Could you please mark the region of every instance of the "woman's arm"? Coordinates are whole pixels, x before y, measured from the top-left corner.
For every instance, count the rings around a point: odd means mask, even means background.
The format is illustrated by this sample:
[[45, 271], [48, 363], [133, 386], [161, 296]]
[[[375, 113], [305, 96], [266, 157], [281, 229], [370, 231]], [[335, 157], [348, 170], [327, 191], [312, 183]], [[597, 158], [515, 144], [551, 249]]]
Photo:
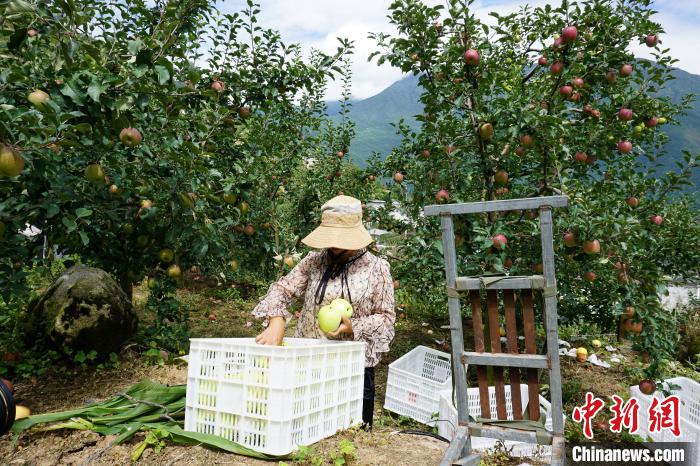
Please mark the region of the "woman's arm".
[[372, 314], [350, 318], [354, 340], [372, 341], [376, 353], [389, 352], [389, 345], [394, 336], [395, 310], [393, 282], [388, 262], [384, 260], [380, 260], [377, 282], [372, 294]]
[[301, 297], [306, 290], [313, 261], [318, 253], [312, 252], [303, 259], [286, 275], [270, 286], [267, 293], [252, 311], [253, 317], [269, 319], [267, 329], [255, 338], [258, 343], [276, 345], [282, 344], [286, 322], [290, 317], [288, 309], [293, 299]]

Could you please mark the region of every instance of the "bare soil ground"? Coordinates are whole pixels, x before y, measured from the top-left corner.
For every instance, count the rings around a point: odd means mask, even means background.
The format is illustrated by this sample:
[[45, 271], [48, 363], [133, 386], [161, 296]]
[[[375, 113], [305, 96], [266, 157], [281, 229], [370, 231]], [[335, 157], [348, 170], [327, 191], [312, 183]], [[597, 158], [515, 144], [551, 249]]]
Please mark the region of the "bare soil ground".
[[[370, 433], [355, 429], [340, 433], [313, 446], [310, 458], [297, 464], [310, 464], [314, 461], [328, 464], [341, 439], [351, 440], [356, 448], [358, 458], [351, 464], [364, 465], [426, 465], [437, 464], [447, 446], [444, 442], [429, 437], [401, 434], [400, 429], [421, 427], [415, 424], [405, 425], [382, 411], [387, 374], [387, 364], [417, 344], [435, 345], [434, 339], [441, 331], [435, 327], [435, 335], [428, 334], [427, 327], [404, 320], [397, 324], [397, 343], [376, 373], [375, 429]], [[175, 363], [148, 365], [144, 360], [139, 347], [133, 346], [120, 354], [120, 367], [97, 372], [89, 367], [52, 372], [46, 375], [26, 380], [15, 381], [15, 396], [18, 403], [29, 407], [36, 414], [72, 409], [110, 398], [140, 380], [149, 379], [159, 383], [176, 384], [186, 383], [187, 365]], [[66, 465], [130, 465], [133, 448], [145, 437], [140, 433], [132, 441], [118, 446], [110, 446], [111, 440], [90, 431], [67, 431], [37, 432], [25, 432], [15, 444], [9, 433], [0, 439], [0, 464], [43, 466]], [[249, 317], [254, 301], [231, 298], [229, 294], [210, 290], [187, 291], [181, 289], [179, 296], [181, 302], [190, 309], [190, 326], [194, 337], [250, 337], [260, 331], [261, 327]], [[276, 464], [194, 446], [182, 446], [169, 444], [158, 455], [150, 448], [145, 451], [138, 464], [151, 465], [265, 465]], [[146, 296], [142, 289], [136, 288], [134, 298], [137, 309], [142, 309]], [[213, 312], [217, 317], [216, 322], [209, 322], [208, 317]], [[148, 321], [148, 316], [142, 315], [142, 321]]]
[[[146, 378], [162, 383], [177, 384], [186, 382], [187, 369], [185, 365], [166, 365], [144, 366], [135, 355], [126, 358], [121, 368], [93, 374], [88, 370], [69, 378], [53, 377], [35, 382], [22, 382], [17, 384], [16, 391], [18, 402], [30, 405], [36, 414], [74, 408], [110, 397], [134, 383]], [[109, 447], [111, 439], [89, 431], [62, 431], [44, 433], [32, 432], [23, 434], [15, 447], [9, 435], [0, 440], [0, 464], [45, 466], [62, 465], [125, 465], [131, 463], [131, 455], [135, 445], [143, 439], [143, 434], [123, 445]], [[338, 449], [338, 443], [342, 437], [351, 440], [357, 449], [357, 465], [422, 465], [437, 464], [446, 446], [443, 442], [427, 437], [400, 434], [395, 427], [379, 426], [371, 434], [358, 430], [345, 431], [314, 446], [314, 454], [319, 458], [325, 458]], [[195, 446], [169, 445], [158, 455], [148, 448], [139, 463], [146, 465], [268, 465], [273, 463], [248, 458]]]

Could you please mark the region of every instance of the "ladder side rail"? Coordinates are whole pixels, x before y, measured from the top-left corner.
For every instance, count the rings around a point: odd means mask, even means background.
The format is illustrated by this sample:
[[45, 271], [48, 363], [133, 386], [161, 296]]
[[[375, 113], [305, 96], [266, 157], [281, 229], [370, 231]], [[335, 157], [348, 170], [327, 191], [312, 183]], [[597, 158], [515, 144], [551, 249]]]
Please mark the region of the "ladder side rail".
[[563, 436], [564, 431], [562, 393], [562, 388], [558, 347], [558, 324], [557, 305], [556, 282], [554, 266], [553, 234], [552, 225], [552, 211], [550, 206], [546, 206], [540, 209], [540, 220], [544, 275], [545, 277], [544, 305], [546, 328], [547, 349], [550, 361], [550, 384], [553, 430], [553, 434]]
[[[467, 426], [469, 418], [466, 373], [465, 367], [461, 361], [461, 356], [464, 350], [463, 332], [459, 297], [453, 294], [448, 297], [448, 308], [451, 328], [452, 366], [453, 385], [456, 392], [456, 406], [458, 414], [458, 425]], [[445, 265], [446, 283], [448, 287], [454, 288], [457, 274], [456, 267], [456, 255], [453, 220], [450, 214], [441, 216], [441, 225]], [[471, 448], [470, 441], [466, 445], [468, 452]]]

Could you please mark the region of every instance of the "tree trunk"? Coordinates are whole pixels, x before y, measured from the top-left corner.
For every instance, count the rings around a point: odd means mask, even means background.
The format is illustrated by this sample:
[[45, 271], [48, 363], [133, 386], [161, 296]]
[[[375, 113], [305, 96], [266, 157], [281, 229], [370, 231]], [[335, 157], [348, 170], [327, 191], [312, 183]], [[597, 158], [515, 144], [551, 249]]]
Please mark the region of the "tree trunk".
[[125, 274], [120, 275], [118, 281], [119, 279], [119, 284], [122, 289], [127, 296], [130, 302], [133, 302], [133, 284], [127, 273], [123, 273]]

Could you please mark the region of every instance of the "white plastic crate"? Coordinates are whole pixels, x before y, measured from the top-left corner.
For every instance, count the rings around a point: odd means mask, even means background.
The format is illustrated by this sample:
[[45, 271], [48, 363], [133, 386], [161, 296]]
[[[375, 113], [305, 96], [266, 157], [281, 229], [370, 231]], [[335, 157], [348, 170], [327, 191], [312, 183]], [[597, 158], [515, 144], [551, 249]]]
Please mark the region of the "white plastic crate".
[[678, 395], [680, 402], [680, 427], [681, 433], [680, 437], [676, 437], [667, 429], [663, 429], [659, 432], [648, 432], [649, 420], [648, 412], [653, 396], [662, 400], [665, 396], [658, 390], [652, 396], [641, 393], [637, 385], [630, 387], [630, 394], [639, 400], [639, 429], [636, 434], [645, 439], [649, 437], [655, 442], [688, 442], [695, 445], [695, 461], [688, 464], [700, 464], [700, 415], [700, 383], [684, 377], [668, 379], [664, 383], [665, 389], [669, 389], [669, 384], [678, 386], [678, 388], [670, 390], [671, 394]]
[[389, 369], [384, 408], [395, 413], [409, 417], [422, 423], [431, 425], [431, 420], [439, 410], [440, 396], [440, 391], [452, 387], [451, 368], [451, 358], [449, 354], [423, 346], [418, 346], [389, 365]]
[[191, 339], [186, 399], [185, 430], [216, 435], [266, 454], [281, 455], [291, 453], [298, 445], [308, 445], [361, 422], [363, 398], [365, 343], [307, 339], [285, 338], [286, 346], [268, 346], [256, 344], [253, 338]]
[[[457, 410], [452, 399], [452, 390], [441, 390], [439, 415], [437, 425], [439, 434], [451, 441], [454, 437], [455, 429], [458, 423]], [[529, 457], [538, 456], [542, 458], [551, 457], [551, 446], [533, 444], [508, 440], [503, 442], [506, 448], [511, 451], [511, 456], [522, 457]], [[481, 410], [479, 388], [467, 388], [469, 413], [474, 417], [480, 416]], [[496, 439], [471, 436], [472, 449], [482, 451], [492, 449], [497, 443]], [[552, 426], [551, 404], [543, 397], [539, 396], [540, 411], [546, 412], [545, 428], [551, 432]], [[510, 385], [505, 385], [506, 408], [507, 420], [513, 420], [513, 412], [511, 390]], [[489, 385], [489, 397], [490, 415], [492, 419], [497, 419], [495, 391], [495, 387]], [[527, 384], [520, 384], [520, 391], [521, 404], [525, 410], [528, 403], [528, 388]]]

